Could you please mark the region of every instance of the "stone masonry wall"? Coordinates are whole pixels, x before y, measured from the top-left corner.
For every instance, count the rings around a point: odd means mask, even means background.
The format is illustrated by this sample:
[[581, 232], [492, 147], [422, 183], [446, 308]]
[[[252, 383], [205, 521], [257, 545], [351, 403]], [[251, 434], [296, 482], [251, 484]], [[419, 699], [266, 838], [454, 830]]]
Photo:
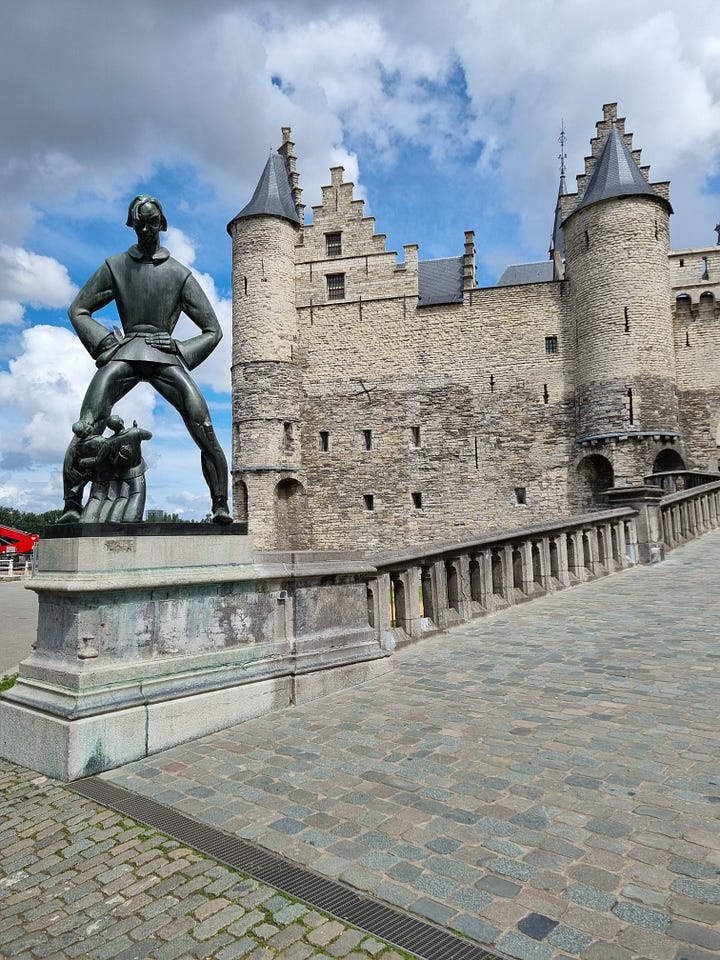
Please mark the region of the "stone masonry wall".
[[[301, 308], [301, 337], [306, 348], [302, 426], [303, 465], [307, 483], [307, 510], [316, 546], [387, 546], [430, 539], [451, 539], [553, 517], [566, 512], [569, 459], [575, 407], [565, 388], [575, 349], [563, 318], [561, 284], [542, 285], [468, 291], [465, 303], [418, 308], [415, 299], [402, 297]], [[557, 336], [558, 353], [546, 354], [545, 337]]]

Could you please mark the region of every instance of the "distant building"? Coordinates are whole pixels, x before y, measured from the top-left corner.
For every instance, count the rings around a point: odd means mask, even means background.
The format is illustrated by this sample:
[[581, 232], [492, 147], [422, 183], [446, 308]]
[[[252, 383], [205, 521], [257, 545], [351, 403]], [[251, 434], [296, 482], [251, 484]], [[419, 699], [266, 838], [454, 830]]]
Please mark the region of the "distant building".
[[146, 512], [146, 522], [161, 522], [165, 520], [167, 516], [166, 511], [159, 509], [148, 509]]
[[271, 547], [362, 547], [380, 549], [421, 541], [466, 539], [483, 532], [544, 521], [597, 507], [607, 487], [640, 484], [649, 473], [685, 467], [717, 470], [720, 415], [720, 250], [716, 245], [669, 252], [669, 184], [651, 182], [614, 103], [607, 104], [574, 193], [568, 193], [561, 175], [548, 261], [510, 266], [493, 288], [476, 286], [474, 233], [467, 231], [459, 256], [423, 262], [414, 243], [404, 246], [402, 260], [385, 249], [385, 240], [336, 166], [310, 224], [305, 224], [290, 130], [284, 128], [282, 147], [268, 161], [252, 199], [228, 225], [233, 244], [233, 484], [235, 519], [246, 520], [258, 543]]

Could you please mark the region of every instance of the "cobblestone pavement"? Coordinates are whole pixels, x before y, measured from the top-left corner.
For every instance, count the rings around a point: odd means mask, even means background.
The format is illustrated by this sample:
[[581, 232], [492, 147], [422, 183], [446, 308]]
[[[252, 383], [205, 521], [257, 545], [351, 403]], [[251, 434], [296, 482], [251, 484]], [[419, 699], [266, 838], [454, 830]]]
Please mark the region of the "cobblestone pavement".
[[218, 960], [305, 960], [312, 955], [328, 960], [405, 960], [404, 956], [379, 941], [303, 905], [118, 814], [78, 797], [56, 782], [0, 760], [0, 958], [34, 959], [87, 958], [94, 960], [172, 960], [176, 958], [214, 958]]
[[585, 960], [696, 960], [720, 956], [720, 657], [717, 571], [720, 567], [720, 532], [674, 552], [666, 562], [584, 585], [451, 631], [396, 653], [393, 674], [328, 698], [243, 724], [102, 776], [113, 782], [275, 850], [299, 862], [523, 960], [581, 957]]

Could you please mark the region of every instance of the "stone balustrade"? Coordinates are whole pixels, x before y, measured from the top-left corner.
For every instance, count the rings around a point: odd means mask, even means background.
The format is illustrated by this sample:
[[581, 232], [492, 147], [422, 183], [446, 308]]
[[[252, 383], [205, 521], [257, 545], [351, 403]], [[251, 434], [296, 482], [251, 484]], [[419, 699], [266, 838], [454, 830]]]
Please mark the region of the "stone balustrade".
[[664, 496], [660, 502], [661, 521], [662, 533], [666, 548], [670, 550], [684, 543], [720, 526], [720, 479], [716, 481]]
[[720, 480], [720, 473], [711, 471], [691, 470], [682, 469], [682, 470], [665, 471], [651, 474], [645, 477], [645, 483], [652, 486], [659, 486], [667, 495], [688, 490]]
[[508, 530], [466, 542], [457, 543], [417, 545], [411, 550], [369, 558], [377, 570], [377, 576], [368, 582], [368, 608], [370, 620], [381, 643], [388, 648], [530, 599], [623, 569], [639, 561], [635, 509], [622, 508], [573, 517], [551, 523]]

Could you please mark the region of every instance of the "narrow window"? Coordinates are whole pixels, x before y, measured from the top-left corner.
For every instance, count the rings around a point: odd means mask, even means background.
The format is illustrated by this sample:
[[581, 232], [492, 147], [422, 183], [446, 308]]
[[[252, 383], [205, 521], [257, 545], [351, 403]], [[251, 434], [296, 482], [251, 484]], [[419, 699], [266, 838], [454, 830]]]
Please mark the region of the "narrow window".
[[412, 492], [412, 499], [413, 505], [415, 509], [422, 509], [422, 492]]
[[587, 230], [584, 232], [585, 246], [586, 250], [589, 249], [590, 244], [589, 239], [589, 234]]
[[339, 300], [345, 298], [345, 274], [341, 273], [339, 274], [329, 274], [326, 276], [327, 284], [327, 294], [329, 300]]
[[685, 346], [690, 348], [690, 345], [689, 330], [686, 330]]
[[679, 262], [679, 266], [682, 267], [684, 267], [684, 258], [680, 258]]
[[625, 334], [630, 332], [629, 314], [628, 308], [624, 306], [624, 330]]
[[545, 349], [547, 354], [556, 354], [558, 351], [558, 340], [557, 336], [545, 336]]
[[654, 231], [655, 239], [659, 239], [658, 224], [657, 220], [656, 219], [654, 227]]
[[248, 285], [247, 276], [243, 276], [243, 280], [244, 294], [247, 295], [248, 289]]
[[411, 431], [412, 443], [414, 447], [421, 447], [421, 433], [420, 426], [412, 426]]
[[549, 395], [547, 383], [544, 384], [543, 399], [546, 405], [549, 401]]
[[283, 443], [285, 451], [291, 451], [293, 446], [293, 427], [291, 422], [283, 422]]
[[703, 280], [709, 280], [708, 261], [707, 257], [702, 257], [703, 270], [701, 278]]
[[373, 443], [372, 430], [370, 429], [363, 430], [364, 447], [366, 451], [371, 451]]
[[374, 495], [370, 494], [364, 494], [363, 499], [365, 508], [369, 511], [374, 511]]
[[491, 373], [489, 384], [491, 393], [494, 392], [495, 382], [494, 376]]
[[325, 234], [326, 248], [326, 253], [328, 257], [334, 257], [342, 255], [342, 241], [340, 232], [334, 232]]
[[526, 487], [516, 487], [514, 491], [515, 495], [516, 503], [520, 505], [526, 505], [527, 501], [526, 496]]
[[329, 451], [329, 431], [319, 431], [319, 449], [321, 452], [325, 452]]
[[634, 423], [633, 395], [632, 388], [628, 388], [627, 393], [628, 404], [629, 422], [632, 426]]

